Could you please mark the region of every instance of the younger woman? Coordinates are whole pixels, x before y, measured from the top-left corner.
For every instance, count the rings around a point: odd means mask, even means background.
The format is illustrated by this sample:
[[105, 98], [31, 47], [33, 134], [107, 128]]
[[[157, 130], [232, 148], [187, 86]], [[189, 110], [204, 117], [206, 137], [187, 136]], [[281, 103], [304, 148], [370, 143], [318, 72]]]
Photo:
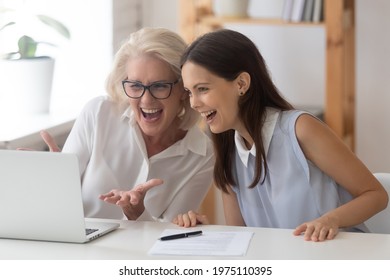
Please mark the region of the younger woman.
[[[306, 240], [318, 241], [333, 239], [340, 229], [363, 232], [368, 231], [363, 222], [386, 207], [388, 200], [387, 193], [373, 175], [363, 164], [325, 124], [308, 113], [294, 109], [280, 94], [271, 79], [262, 56], [252, 41], [242, 34], [231, 30], [219, 30], [200, 37], [189, 46], [182, 59], [182, 75], [185, 87], [189, 95], [192, 108], [200, 112], [209, 126], [212, 133], [216, 160], [214, 171], [214, 180], [217, 187], [222, 190], [225, 216], [228, 225], [260, 227], [291, 228], [296, 235], [304, 234]], [[207, 223], [206, 217], [191, 211], [174, 219], [174, 223], [184, 226], [194, 226], [200, 222]]]

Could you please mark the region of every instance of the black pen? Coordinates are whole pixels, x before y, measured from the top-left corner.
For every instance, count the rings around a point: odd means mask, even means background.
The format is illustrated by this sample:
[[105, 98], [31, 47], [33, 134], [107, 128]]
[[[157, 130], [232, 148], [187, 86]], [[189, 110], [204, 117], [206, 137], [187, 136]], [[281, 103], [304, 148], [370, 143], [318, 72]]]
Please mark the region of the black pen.
[[177, 234], [165, 236], [160, 238], [161, 241], [164, 241], [178, 239], [185, 238], [193, 236], [201, 235], [202, 233], [202, 231], [193, 231], [195, 232], [190, 232]]

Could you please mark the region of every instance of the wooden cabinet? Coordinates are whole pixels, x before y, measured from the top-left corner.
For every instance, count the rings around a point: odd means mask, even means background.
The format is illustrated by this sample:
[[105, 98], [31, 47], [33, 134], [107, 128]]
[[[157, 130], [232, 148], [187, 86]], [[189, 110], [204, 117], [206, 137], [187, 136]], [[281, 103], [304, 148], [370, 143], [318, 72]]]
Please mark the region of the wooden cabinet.
[[294, 23], [286, 22], [281, 19], [239, 18], [226, 18], [214, 17], [212, 9], [212, 0], [179, 0], [180, 32], [184, 39], [189, 42], [201, 34], [220, 28], [226, 23], [248, 24], [255, 25], [305, 25], [312, 24], [321, 25], [325, 28], [326, 44], [326, 62], [325, 99], [324, 120], [345, 143], [353, 150], [355, 146], [355, 17], [355, 0], [324, 0], [324, 23]]

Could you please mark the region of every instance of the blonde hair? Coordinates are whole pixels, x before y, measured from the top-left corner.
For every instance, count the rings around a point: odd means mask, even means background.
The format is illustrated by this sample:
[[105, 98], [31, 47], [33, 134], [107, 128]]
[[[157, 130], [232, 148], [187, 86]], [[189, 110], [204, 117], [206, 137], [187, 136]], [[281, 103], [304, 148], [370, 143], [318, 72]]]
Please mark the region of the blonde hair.
[[[187, 46], [183, 39], [177, 34], [165, 28], [143, 28], [136, 32], [132, 33], [128, 39], [124, 42], [116, 54], [114, 60], [113, 67], [107, 78], [106, 87], [109, 96], [116, 102], [121, 105], [126, 104], [128, 99], [124, 94], [121, 82], [127, 78], [126, 69], [126, 65], [129, 59], [145, 54], [153, 54], [158, 58], [168, 63], [175, 74], [177, 78], [181, 77], [181, 72], [180, 63], [181, 57]], [[200, 115], [190, 107], [189, 97], [183, 101], [184, 111], [184, 115], [180, 116], [180, 128], [186, 130], [187, 130], [197, 123]], [[180, 84], [182, 87], [182, 82]]]

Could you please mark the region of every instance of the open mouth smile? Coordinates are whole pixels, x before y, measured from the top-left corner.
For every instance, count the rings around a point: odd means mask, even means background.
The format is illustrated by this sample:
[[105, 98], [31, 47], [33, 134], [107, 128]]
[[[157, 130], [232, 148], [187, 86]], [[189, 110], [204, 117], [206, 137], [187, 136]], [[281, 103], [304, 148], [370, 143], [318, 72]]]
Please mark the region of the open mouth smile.
[[140, 108], [140, 110], [142, 114], [145, 119], [150, 121], [157, 120], [161, 115], [163, 110], [161, 109], [152, 109]]
[[214, 110], [209, 110], [211, 111], [202, 112], [201, 115], [203, 117], [208, 121], [211, 121], [214, 117], [216, 115], [216, 111]]

